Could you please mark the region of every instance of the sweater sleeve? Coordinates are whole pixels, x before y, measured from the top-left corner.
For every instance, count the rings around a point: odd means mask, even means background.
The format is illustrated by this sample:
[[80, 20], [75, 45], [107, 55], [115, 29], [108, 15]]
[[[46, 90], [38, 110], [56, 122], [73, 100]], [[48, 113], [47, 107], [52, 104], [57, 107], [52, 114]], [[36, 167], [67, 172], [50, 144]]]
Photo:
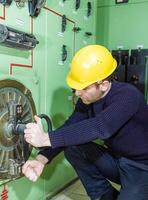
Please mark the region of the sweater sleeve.
[[38, 156], [40, 154], [44, 156], [48, 159], [48, 163], [49, 163], [60, 153], [64, 150], [64, 146], [63, 148], [61, 147], [62, 148], [58, 147], [60, 148], [54, 148], [54, 149], [51, 147], [45, 147], [47, 148], [43, 148], [43, 149], [39, 151]]
[[76, 123], [85, 119], [88, 117], [87, 114], [87, 106], [82, 103], [81, 99], [79, 99], [75, 107], [74, 111], [70, 117], [65, 122], [60, 128]]
[[57, 147], [73, 145], [76, 145], [88, 142], [98, 138], [103, 139], [107, 139], [113, 135], [113, 134], [117, 133], [119, 129], [127, 123], [137, 111], [139, 106], [139, 91], [138, 93], [136, 89], [131, 89], [124, 87], [126, 88], [118, 92], [113, 95], [108, 97], [108, 102], [106, 108], [99, 113], [94, 117], [89, 119], [85, 119], [76, 123], [77, 124], [71, 124], [68, 126], [60, 128], [52, 132], [49, 132], [49, 137], [51, 141], [51, 144], [53, 148]]

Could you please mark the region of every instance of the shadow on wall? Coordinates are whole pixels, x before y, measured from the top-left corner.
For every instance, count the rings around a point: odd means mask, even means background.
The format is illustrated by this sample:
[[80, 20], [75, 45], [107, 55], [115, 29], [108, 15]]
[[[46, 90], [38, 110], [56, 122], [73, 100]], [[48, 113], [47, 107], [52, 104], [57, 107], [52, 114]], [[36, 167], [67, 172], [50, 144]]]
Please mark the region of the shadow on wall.
[[70, 89], [64, 87], [60, 87], [53, 92], [50, 110], [50, 115], [52, 120], [53, 126], [53, 128], [56, 128], [62, 125], [67, 118], [69, 117], [72, 112], [73, 108], [72, 100], [72, 93]]

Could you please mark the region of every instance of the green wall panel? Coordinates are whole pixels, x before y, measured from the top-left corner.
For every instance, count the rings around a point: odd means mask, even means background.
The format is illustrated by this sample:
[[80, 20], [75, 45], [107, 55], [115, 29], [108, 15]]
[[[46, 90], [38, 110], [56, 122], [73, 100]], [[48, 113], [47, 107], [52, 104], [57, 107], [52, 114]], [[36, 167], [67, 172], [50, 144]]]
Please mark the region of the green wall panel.
[[[148, 1], [132, 1], [126, 4], [120, 4], [113, 6], [112, 5], [114, 1], [105, 1], [109, 3], [107, 4], [106, 4], [101, 1], [98, 1], [97, 20], [97, 43], [104, 44], [104, 45], [110, 47], [108, 48], [115, 49], [119, 47], [119, 46], [123, 46], [123, 48], [137, 48], [137, 46], [142, 45], [143, 45], [144, 49], [148, 47], [148, 42], [147, 37], [148, 31], [147, 27], [146, 22], [148, 18], [148, 14], [147, 9], [148, 5]], [[103, 5], [105, 4], [106, 6]]]
[[[0, 57], [1, 61], [0, 68], [1, 73], [0, 76], [0, 80], [7, 79], [13, 79], [19, 81], [31, 91], [36, 107], [37, 113], [45, 113], [51, 117], [54, 129], [58, 127], [66, 120], [73, 110], [72, 99], [72, 93], [66, 83], [65, 78], [70, 66], [71, 60], [76, 50], [88, 44], [95, 43], [96, 35], [96, 29], [95, 25], [96, 15], [96, 0], [90, 0], [93, 8], [92, 14], [89, 18], [86, 16], [87, 12], [87, 0], [82, 0], [80, 8], [76, 11], [75, 8], [75, 1], [71, 0], [66, 0], [64, 4], [62, 0], [57, 1], [51, 0], [46, 2], [45, 7], [41, 10], [40, 15], [36, 18], [29, 17], [28, 8], [27, 4], [21, 8], [17, 8], [15, 1], [8, 7], [4, 7], [0, 3], [0, 23], [1, 23], [21, 31], [29, 33], [33, 33], [39, 42], [39, 43], [33, 51], [21, 51], [17, 49], [8, 48], [0, 45]], [[51, 195], [52, 195], [60, 189], [66, 184], [75, 178], [76, 174], [68, 162], [64, 158], [62, 152], [51, 164], [47, 165], [40, 179], [35, 183], [33, 183], [24, 177], [7, 183], [8, 195], [8, 200], [30, 200], [34, 199], [39, 200], [44, 200]], [[61, 30], [62, 15], [65, 14], [67, 18], [66, 32], [62, 33]], [[66, 44], [67, 58], [64, 62], [61, 61], [62, 55], [62, 46]], [[82, 31], [76, 34], [73, 30], [74, 27], [80, 27]], [[92, 37], [85, 37], [85, 32], [92, 32]], [[33, 149], [31, 157], [32, 158], [37, 154], [37, 150]], [[0, 194], [3, 189], [3, 184], [0, 187]], [[19, 64], [23, 66], [15, 66], [15, 64]], [[10, 64], [14, 64], [13, 68]], [[0, 185], [4, 182], [0, 181]], [[31, 66], [28, 68], [24, 66]], [[5, 11], [5, 17], [4, 14], [4, 9]]]
[[[96, 22], [97, 28], [97, 43], [100, 44], [104, 45], [110, 49], [110, 50], [123, 49], [130, 49], [128, 50], [142, 48], [147, 49], [148, 47], [148, 39], [147, 41], [148, 30], [147, 26], [148, 14], [147, 10], [148, 6], [148, 0], [131, 0], [127, 3], [119, 4], [115, 4], [115, 0], [103, 0], [105, 1], [98, 0], [97, 3], [97, 24]], [[148, 76], [147, 71], [147, 67], [146, 65], [145, 78], [144, 76], [145, 86], [145, 96], [147, 96], [147, 78]]]
[[97, 0], [98, 6], [98, 7], [107, 6], [112, 6], [119, 5], [119, 6], [132, 4], [143, 3], [147, 2], [147, 0], [128, 0], [128, 3], [122, 3], [118, 4], [120, 3], [116, 4], [115, 1], [116, 0]]
[[[49, 110], [53, 120], [53, 124], [55, 128], [56, 127], [62, 123], [68, 116], [70, 114], [69, 111], [70, 105], [72, 105], [71, 101], [68, 100], [68, 97], [72, 95], [66, 84], [65, 80], [67, 72], [68, 72], [72, 56], [74, 52], [74, 34], [72, 31], [73, 27], [73, 23], [69, 22], [67, 22], [66, 31], [63, 33], [60, 32], [59, 28], [61, 24], [61, 17], [60, 17], [49, 12], [48, 14], [47, 21], [47, 26], [51, 27], [50, 26], [51, 21], [55, 21], [55, 25], [49, 33], [47, 31], [46, 41], [48, 45], [45, 47], [47, 47], [46, 52], [48, 53], [47, 55], [46, 82], [46, 86], [48, 92], [47, 93], [46, 98], [47, 110]], [[62, 63], [62, 46], [65, 45], [66, 47], [67, 52], [67, 56], [66, 60]], [[60, 124], [56, 123], [59, 122]]]

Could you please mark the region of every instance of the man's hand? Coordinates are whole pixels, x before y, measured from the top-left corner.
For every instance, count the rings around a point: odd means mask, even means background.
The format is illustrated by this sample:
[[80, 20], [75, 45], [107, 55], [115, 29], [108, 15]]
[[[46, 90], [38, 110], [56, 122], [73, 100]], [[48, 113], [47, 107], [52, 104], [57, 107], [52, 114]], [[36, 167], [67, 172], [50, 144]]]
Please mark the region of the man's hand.
[[23, 165], [22, 169], [22, 173], [30, 180], [34, 182], [39, 178], [43, 170], [45, 165], [48, 161], [48, 159], [42, 155], [38, 155], [35, 160], [31, 160], [25, 161], [27, 162]]
[[34, 182], [37, 181], [37, 180], [41, 174], [43, 170], [44, 166], [45, 165], [40, 162], [41, 161], [34, 160], [29, 160], [23, 165], [22, 172], [22, 173], [30, 180]]
[[26, 129], [24, 131], [24, 137], [26, 141], [27, 142], [34, 146], [35, 147], [51, 146], [50, 140], [48, 136], [48, 134], [47, 134], [43, 131], [42, 122], [41, 124], [41, 119], [37, 116], [33, 117], [35, 118], [36, 123], [29, 123], [26, 125]]

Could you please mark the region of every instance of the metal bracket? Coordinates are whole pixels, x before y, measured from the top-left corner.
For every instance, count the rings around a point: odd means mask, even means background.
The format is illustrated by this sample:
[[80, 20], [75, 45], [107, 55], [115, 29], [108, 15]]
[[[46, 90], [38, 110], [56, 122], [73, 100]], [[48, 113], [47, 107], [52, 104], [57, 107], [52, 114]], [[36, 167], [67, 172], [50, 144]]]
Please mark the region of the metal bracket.
[[87, 37], [94, 35], [90, 32], [85, 32], [85, 36], [89, 36]]
[[82, 30], [81, 29], [80, 27], [79, 27], [74, 27], [72, 30], [77, 33]]
[[12, 0], [0, 0], [0, 3], [4, 5], [5, 6], [9, 6], [12, 2]]
[[62, 18], [62, 22], [61, 29], [62, 33], [65, 32], [67, 23], [66, 15], [63, 15]]
[[2, 24], [0, 24], [0, 45], [7, 46], [13, 48], [21, 49], [26, 50], [30, 50], [34, 48], [35, 48], [36, 44], [38, 44], [39, 43], [35, 37], [34, 35], [30, 34], [20, 31], [17, 30], [6, 26]]
[[124, 3], [128, 3], [128, 0], [115, 0], [115, 3], [118, 4]]
[[26, 2], [28, 1], [26, 0], [15, 0], [17, 6], [20, 7], [24, 7]]
[[65, 62], [67, 58], [67, 52], [66, 45], [63, 45], [62, 48], [62, 61]]
[[39, 14], [41, 9], [45, 4], [46, 0], [28, 0], [28, 3], [29, 13], [31, 17], [37, 17]]
[[88, 18], [91, 14], [92, 10], [92, 6], [91, 2], [88, 2], [87, 5], [87, 16]]
[[76, 10], [78, 10], [80, 6], [81, 1], [80, 0], [76, 0], [75, 7]]

